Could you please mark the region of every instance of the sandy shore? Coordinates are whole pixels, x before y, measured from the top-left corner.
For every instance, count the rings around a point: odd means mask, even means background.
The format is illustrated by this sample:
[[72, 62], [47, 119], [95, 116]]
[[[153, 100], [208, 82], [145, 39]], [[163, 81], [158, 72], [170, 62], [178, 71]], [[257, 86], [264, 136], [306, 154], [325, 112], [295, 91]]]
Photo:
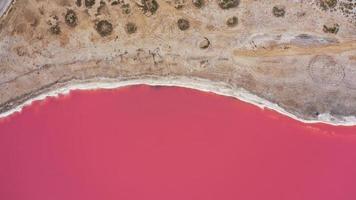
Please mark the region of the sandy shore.
[[281, 114], [302, 122], [305, 123], [322, 123], [339, 126], [352, 126], [356, 125], [356, 118], [352, 116], [348, 117], [345, 117], [341, 120], [333, 118], [329, 113], [320, 114], [318, 120], [306, 120], [299, 118], [277, 105], [255, 95], [243, 89], [235, 90], [230, 87], [226, 84], [222, 82], [214, 82], [203, 79], [192, 79], [184, 77], [177, 77], [173, 78], [161, 78], [157, 79], [151, 78], [137, 80], [117, 81], [110, 79], [99, 79], [95, 82], [79, 83], [71, 83], [66, 86], [58, 88], [52, 91], [40, 95], [28, 100], [27, 101], [4, 113], [0, 113], [0, 117], [6, 117], [16, 112], [20, 112], [25, 106], [29, 106], [33, 102], [39, 100], [43, 100], [47, 97], [53, 97], [63, 94], [69, 94], [70, 91], [75, 90], [83, 90], [106, 89], [111, 89], [142, 84], [154, 86], [174, 86], [199, 90], [205, 92], [210, 92], [224, 96], [233, 97], [239, 100], [252, 104], [261, 108], [262, 109], [266, 108], [274, 110]]
[[216, 1], [211, 1], [199, 8], [190, 2], [180, 6], [178, 1], [157, 0], [158, 10], [147, 12], [133, 0], [124, 5], [115, 5], [107, 1], [97, 1], [92, 5], [67, 0], [47, 1], [29, 0], [15, 1], [5, 0], [0, 2], [0, 12], [5, 13], [0, 19], [0, 110], [1, 116], [7, 116], [35, 100], [68, 92], [75, 89], [113, 88], [139, 84], [175, 86], [187, 87], [233, 97], [256, 105], [263, 108], [269, 108], [300, 121], [311, 123], [321, 122], [336, 125], [356, 125], [356, 39], [355, 35], [356, 25], [353, 16], [346, 13], [353, 11], [345, 8], [342, 0], [331, 10], [321, 6], [319, 0], [307, 1], [287, 1], [283, 0], [263, 1], [241, 1], [238, 6], [228, 9], [221, 8]]

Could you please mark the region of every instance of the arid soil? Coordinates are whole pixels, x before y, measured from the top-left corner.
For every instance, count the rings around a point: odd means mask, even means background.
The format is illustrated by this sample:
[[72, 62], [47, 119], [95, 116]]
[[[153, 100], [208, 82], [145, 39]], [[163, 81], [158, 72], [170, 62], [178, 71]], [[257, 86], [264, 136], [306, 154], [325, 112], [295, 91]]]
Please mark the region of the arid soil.
[[[7, 3], [0, 4], [0, 11], [5, 11], [0, 20], [0, 113], [4, 113], [41, 94], [76, 83], [90, 83], [103, 81], [112, 82], [147, 79], [155, 80], [184, 78], [189, 81], [206, 80], [212, 83], [220, 83], [233, 90], [243, 89], [280, 107], [295, 116], [305, 120], [317, 120], [327, 122], [337, 121], [341, 123], [356, 119], [356, 0], [216, 0], [76, 0], [19, 0], [14, 2], [10, 8], [5, 9]], [[326, 115], [332, 117], [326, 121], [322, 116]]]

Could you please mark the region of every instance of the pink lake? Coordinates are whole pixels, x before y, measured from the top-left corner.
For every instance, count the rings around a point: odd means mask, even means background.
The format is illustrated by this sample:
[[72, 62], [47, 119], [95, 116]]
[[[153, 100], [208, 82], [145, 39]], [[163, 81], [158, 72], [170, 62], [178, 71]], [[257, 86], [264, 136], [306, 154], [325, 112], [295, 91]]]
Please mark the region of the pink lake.
[[356, 200], [356, 127], [338, 127], [320, 124], [305, 124], [281, 115], [271, 110], [263, 110], [257, 107], [235, 99], [189, 89], [168, 87], [133, 86], [114, 90], [74, 91], [69, 95], [38, 101], [27, 107], [21, 112], [0, 120], [0, 199], [9, 200], [168, 200]]

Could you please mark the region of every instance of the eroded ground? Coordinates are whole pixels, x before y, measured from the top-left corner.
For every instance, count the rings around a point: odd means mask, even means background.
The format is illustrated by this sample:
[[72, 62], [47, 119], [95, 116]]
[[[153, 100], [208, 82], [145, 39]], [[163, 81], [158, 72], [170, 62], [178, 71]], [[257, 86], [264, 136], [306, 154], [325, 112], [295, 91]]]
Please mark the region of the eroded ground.
[[136, 0], [58, 0], [54, 1], [40, 0], [17, 0], [0, 21], [0, 112], [5, 112], [33, 97], [45, 92], [76, 82], [89, 82], [103, 80], [125, 80], [146, 78], [159, 79], [163, 77], [186, 77], [193, 80], [197, 78], [226, 83], [233, 88], [242, 88], [280, 106], [295, 115], [307, 120], [318, 119], [320, 114], [329, 113], [340, 120], [344, 116], [356, 116], [356, 0], [270, 0], [266, 1], [248, 0]]

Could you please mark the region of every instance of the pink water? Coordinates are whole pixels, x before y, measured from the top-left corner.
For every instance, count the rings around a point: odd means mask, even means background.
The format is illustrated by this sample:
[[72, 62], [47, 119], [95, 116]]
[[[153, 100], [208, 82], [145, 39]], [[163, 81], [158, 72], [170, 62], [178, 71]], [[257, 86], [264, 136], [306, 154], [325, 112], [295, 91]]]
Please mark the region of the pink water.
[[298, 122], [271, 111], [261, 109], [234, 99], [182, 88], [136, 86], [113, 90], [87, 91], [74, 91], [69, 95], [34, 103], [22, 112], [0, 120], [0, 199], [7, 200], [184, 200], [345, 200], [356, 200], [356, 127], [336, 127], [325, 125], [309, 125]]

